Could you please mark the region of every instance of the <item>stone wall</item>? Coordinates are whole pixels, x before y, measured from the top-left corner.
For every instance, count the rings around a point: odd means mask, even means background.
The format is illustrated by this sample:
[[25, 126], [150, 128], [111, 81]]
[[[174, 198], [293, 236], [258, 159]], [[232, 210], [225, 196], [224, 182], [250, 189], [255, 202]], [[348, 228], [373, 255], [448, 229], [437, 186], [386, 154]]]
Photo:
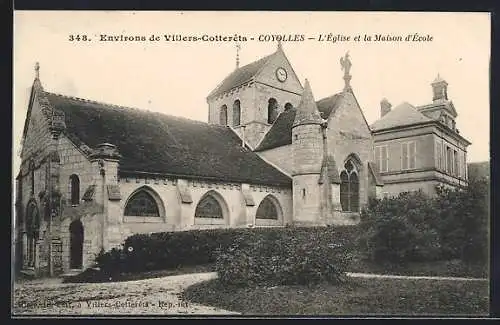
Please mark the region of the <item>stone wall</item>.
[[[228, 227], [245, 227], [256, 224], [255, 216], [258, 206], [267, 195], [272, 195], [280, 205], [283, 218], [280, 222], [270, 222], [270, 225], [281, 225], [292, 222], [292, 206], [291, 189], [280, 187], [233, 183], [217, 183], [198, 180], [188, 180], [158, 177], [154, 178], [132, 177], [122, 177], [119, 182], [122, 200], [118, 201], [108, 201], [108, 231], [109, 247], [120, 245], [124, 239], [133, 234], [142, 233]], [[125, 207], [128, 200], [139, 189], [144, 189], [152, 194], [160, 208], [160, 217], [146, 217], [124, 216]], [[208, 192], [215, 192], [223, 201], [223, 209], [227, 218], [221, 223], [214, 224], [209, 220], [199, 219], [195, 220], [195, 209], [201, 198]], [[184, 194], [188, 192], [192, 202], [183, 202], [178, 188], [182, 182]], [[247, 188], [254, 204], [248, 206], [241, 187]]]
[[373, 161], [373, 137], [364, 117], [363, 113], [356, 100], [353, 94], [349, 92], [344, 92], [339, 105], [334, 114], [329, 117], [327, 133], [327, 144], [329, 153], [333, 154], [339, 173], [344, 169], [344, 163], [349, 156], [357, 157], [362, 164], [358, 167], [360, 184], [359, 193], [361, 207], [368, 203], [370, 180], [370, 173], [368, 167], [368, 162]]

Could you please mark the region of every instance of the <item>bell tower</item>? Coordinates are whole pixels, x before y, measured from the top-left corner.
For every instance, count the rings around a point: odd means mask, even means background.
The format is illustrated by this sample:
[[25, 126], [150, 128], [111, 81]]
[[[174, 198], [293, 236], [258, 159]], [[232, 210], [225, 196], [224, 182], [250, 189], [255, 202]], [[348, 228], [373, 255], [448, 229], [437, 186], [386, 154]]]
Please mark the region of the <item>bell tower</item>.
[[282, 111], [298, 105], [303, 88], [284, 52], [282, 45], [279, 43], [276, 49], [273, 53], [241, 67], [240, 53], [241, 47], [237, 44], [236, 53], [236, 69], [230, 74], [208, 95], [207, 100], [209, 107], [208, 121], [210, 124], [225, 125], [232, 128], [251, 148], [255, 148], [276, 120]]

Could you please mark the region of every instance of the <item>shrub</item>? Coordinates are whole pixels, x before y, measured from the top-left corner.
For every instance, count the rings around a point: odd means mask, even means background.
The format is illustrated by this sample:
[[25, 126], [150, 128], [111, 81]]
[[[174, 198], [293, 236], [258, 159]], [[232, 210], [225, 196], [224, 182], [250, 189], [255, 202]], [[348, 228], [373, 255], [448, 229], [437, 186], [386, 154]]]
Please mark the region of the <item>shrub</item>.
[[410, 262], [435, 260], [439, 258], [440, 250], [440, 240], [438, 232], [430, 226], [430, 221], [436, 217], [436, 212], [433, 208], [432, 201], [422, 191], [401, 193], [398, 197], [372, 201], [361, 213], [359, 247], [368, 259], [380, 263], [388, 263], [404, 264]]
[[437, 189], [436, 207], [440, 214], [440, 218], [436, 219], [435, 226], [442, 239], [443, 247], [443, 257], [450, 258], [458, 258], [468, 262], [486, 262], [488, 258], [489, 200], [489, 182], [485, 179], [471, 179], [468, 186], [465, 190], [449, 189], [441, 187]]
[[[335, 237], [328, 239], [341, 244], [345, 247], [352, 244], [356, 227], [348, 227], [294, 228], [290, 227], [241, 229], [243, 228], [200, 230], [194, 230], [179, 232], [168, 232], [145, 234], [135, 234], [126, 239], [122, 248], [115, 248], [108, 252], [99, 254], [96, 261], [101, 270], [111, 273], [133, 273], [146, 271], [172, 269], [187, 266], [202, 265], [216, 263], [219, 252], [225, 252], [237, 246], [254, 245], [258, 242], [275, 243], [279, 243], [282, 239], [283, 233], [288, 233], [293, 230], [294, 236], [298, 236], [297, 239], [286, 237], [286, 240], [299, 240], [304, 241], [307, 233], [311, 245], [317, 241], [316, 237], [320, 235], [324, 237], [328, 234]], [[304, 247], [311, 250], [311, 254], [316, 254], [315, 247]], [[276, 249], [274, 244], [265, 249]], [[336, 229], [335, 233], [332, 229]]]
[[220, 251], [217, 259], [216, 268], [221, 282], [230, 285], [246, 285], [250, 286], [263, 285], [310, 284], [324, 281], [331, 282], [341, 281], [350, 260], [350, 248], [348, 236], [338, 235], [349, 227], [329, 227], [297, 228], [289, 227], [276, 231], [267, 233], [259, 232], [249, 232], [241, 233], [227, 249]]
[[408, 262], [414, 262], [459, 259], [469, 263], [476, 262], [484, 263], [488, 256], [488, 231], [489, 215], [488, 211], [489, 199], [488, 182], [485, 178], [480, 180], [471, 180], [468, 187], [464, 189], [453, 189], [442, 187], [436, 187], [437, 194], [434, 198], [427, 197], [422, 191], [401, 193], [398, 197], [371, 201], [361, 214], [360, 233], [358, 244], [364, 256], [370, 260], [380, 263], [404, 264]]

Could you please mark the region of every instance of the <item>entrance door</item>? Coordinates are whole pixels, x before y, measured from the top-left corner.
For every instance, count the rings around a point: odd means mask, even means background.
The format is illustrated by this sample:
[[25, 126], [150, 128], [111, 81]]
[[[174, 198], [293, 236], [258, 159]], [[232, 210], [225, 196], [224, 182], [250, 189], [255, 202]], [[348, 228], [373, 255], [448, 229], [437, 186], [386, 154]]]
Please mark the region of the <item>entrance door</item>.
[[74, 269], [78, 269], [82, 268], [83, 256], [83, 241], [84, 237], [83, 226], [82, 224], [78, 219], [70, 224], [70, 268]]

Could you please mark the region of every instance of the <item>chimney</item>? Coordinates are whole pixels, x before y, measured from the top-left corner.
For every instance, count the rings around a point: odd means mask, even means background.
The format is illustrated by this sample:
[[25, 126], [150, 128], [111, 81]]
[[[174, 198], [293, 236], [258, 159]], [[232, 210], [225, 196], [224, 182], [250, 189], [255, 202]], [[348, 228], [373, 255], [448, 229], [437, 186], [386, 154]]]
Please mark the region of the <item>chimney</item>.
[[391, 111], [391, 107], [392, 107], [391, 103], [385, 98], [383, 98], [380, 103], [381, 109], [381, 117], [385, 116], [385, 115]]

